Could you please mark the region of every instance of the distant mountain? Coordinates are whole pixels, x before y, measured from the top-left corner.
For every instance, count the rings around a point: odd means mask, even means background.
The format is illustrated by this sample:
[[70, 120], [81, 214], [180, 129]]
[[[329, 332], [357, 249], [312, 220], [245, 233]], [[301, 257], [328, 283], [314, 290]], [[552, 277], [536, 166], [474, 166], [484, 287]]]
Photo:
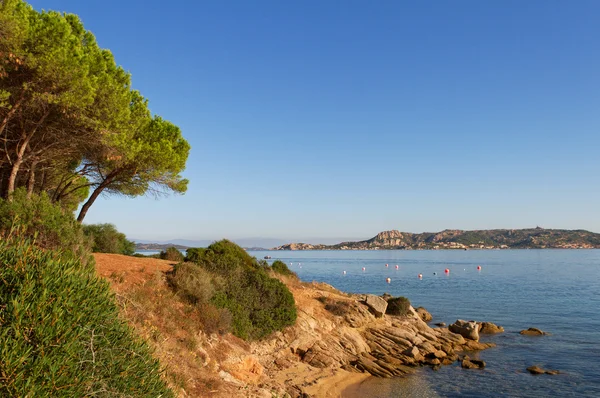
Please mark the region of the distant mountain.
[[184, 250], [188, 248], [188, 246], [179, 245], [175, 244], [167, 243], [168, 244], [150, 243], [136, 243], [135, 247], [136, 251], [144, 251], [142, 250], [154, 251], [165, 250], [170, 247], [174, 247], [180, 250]]
[[352, 242], [344, 242], [332, 245], [297, 243], [290, 243], [273, 248], [273, 250], [370, 250], [393, 249], [417, 250], [434, 249], [489, 249], [566, 248], [570, 249], [581, 248], [600, 248], [600, 234], [582, 230], [566, 230], [546, 229], [538, 227], [529, 229], [509, 229], [465, 231], [461, 230], [446, 230], [435, 233], [425, 233], [415, 234], [394, 230], [381, 232], [371, 239]]

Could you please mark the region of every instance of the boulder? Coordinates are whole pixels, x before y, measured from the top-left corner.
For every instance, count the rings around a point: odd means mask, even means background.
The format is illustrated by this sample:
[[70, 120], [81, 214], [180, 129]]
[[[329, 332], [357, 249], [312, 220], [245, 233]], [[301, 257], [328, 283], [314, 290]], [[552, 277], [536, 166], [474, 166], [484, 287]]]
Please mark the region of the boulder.
[[415, 310], [418, 315], [423, 321], [428, 322], [432, 320], [432, 316], [426, 309], [422, 307], [419, 307], [415, 309]]
[[523, 330], [519, 333], [522, 335], [536, 336], [547, 335], [547, 333], [539, 329], [535, 328], [528, 328], [527, 330]]
[[468, 356], [466, 356], [462, 359], [461, 366], [462, 368], [469, 369], [481, 369], [485, 368], [486, 365], [484, 361], [480, 360], [472, 359]]
[[504, 328], [501, 326], [495, 325], [494, 323], [488, 322], [481, 322], [480, 325], [479, 333], [484, 334], [495, 334], [504, 332]]
[[376, 317], [383, 317], [386, 311], [388, 304], [386, 300], [381, 297], [374, 295], [366, 295], [364, 302], [366, 304]]
[[457, 320], [455, 323], [449, 326], [449, 330], [453, 333], [459, 334], [465, 338], [470, 340], [479, 341], [479, 326], [476, 321], [471, 321]]
[[544, 374], [555, 375], [560, 374], [560, 371], [556, 370], [545, 370], [537, 366], [531, 366], [526, 369], [530, 372], [530, 373], [535, 375]]

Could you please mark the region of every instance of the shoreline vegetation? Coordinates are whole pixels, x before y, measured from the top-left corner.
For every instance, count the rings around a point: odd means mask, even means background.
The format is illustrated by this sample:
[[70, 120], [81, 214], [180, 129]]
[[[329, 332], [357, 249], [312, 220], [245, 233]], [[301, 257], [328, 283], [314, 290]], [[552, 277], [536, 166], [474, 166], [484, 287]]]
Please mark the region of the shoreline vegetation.
[[270, 250], [464, 250], [493, 249], [600, 249], [600, 234], [582, 230], [569, 230], [537, 228], [522, 229], [475, 230], [471, 231], [455, 230], [446, 230], [435, 233], [410, 233], [393, 230], [381, 232], [374, 237], [365, 241], [343, 242], [332, 245], [297, 243], [290, 243], [276, 247]]
[[[324, 283], [308, 283], [299, 281], [294, 274], [284, 271], [270, 274], [284, 283], [293, 296], [298, 315], [294, 323], [258, 339], [244, 340], [222, 330], [208, 330], [200, 312], [204, 307], [195, 305], [174, 291], [169, 279], [176, 265], [173, 261], [96, 253], [95, 257], [97, 273], [109, 281], [119, 303], [123, 317], [151, 345], [165, 372], [170, 385], [183, 396], [196, 396], [305, 397], [338, 397], [345, 389], [370, 377], [395, 377], [413, 373], [418, 367], [427, 366], [435, 368], [461, 361], [472, 352], [492, 347], [491, 343], [480, 342], [477, 334], [467, 338], [444, 327], [431, 327], [423, 320], [432, 318], [423, 308], [415, 310], [407, 299], [343, 293]], [[482, 324], [470, 325], [479, 330]]]

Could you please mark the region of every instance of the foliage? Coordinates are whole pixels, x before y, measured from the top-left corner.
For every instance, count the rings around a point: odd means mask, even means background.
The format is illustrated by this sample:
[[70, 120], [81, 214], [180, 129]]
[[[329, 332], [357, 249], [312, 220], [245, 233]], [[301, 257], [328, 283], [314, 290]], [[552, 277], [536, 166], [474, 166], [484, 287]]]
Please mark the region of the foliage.
[[86, 30], [77, 16], [50, 11], [37, 11], [22, 0], [0, 1], [0, 137], [4, 143], [0, 149], [0, 197], [11, 198], [17, 187], [26, 187], [28, 194], [46, 192], [53, 202], [61, 202], [64, 208], [73, 211], [85, 200], [77, 219], [82, 222], [90, 207], [101, 194], [116, 194], [133, 196], [171, 192], [185, 193], [188, 181], [181, 176], [190, 150], [178, 127], [149, 111], [148, 102], [141, 94], [131, 88], [130, 75], [116, 63], [110, 51], [100, 48], [92, 34]]
[[[195, 293], [185, 292], [185, 286], [197, 283], [202, 286], [203, 291], [207, 292], [206, 283], [194, 280], [188, 275], [201, 269], [211, 274], [214, 291], [211, 302], [219, 308], [228, 310], [231, 315], [232, 330], [235, 335], [244, 339], [260, 339], [295, 322], [297, 315], [293, 296], [284, 284], [278, 280], [269, 276], [268, 272], [256, 259], [252, 257], [243, 249], [230, 241], [223, 240], [214, 243], [205, 249], [188, 249], [186, 259], [193, 259], [197, 266], [182, 265], [175, 268], [172, 281], [178, 278], [178, 273], [185, 274], [180, 279], [190, 282], [178, 287], [172, 282], [176, 290], [181, 289], [186, 296], [192, 296], [192, 300], [198, 300], [194, 298]], [[207, 280], [206, 276], [200, 276], [199, 280]]]
[[341, 300], [334, 300], [324, 296], [322, 296], [316, 299], [324, 304], [324, 308], [328, 311], [337, 316], [345, 316], [349, 312], [351, 308], [351, 304], [347, 301]]
[[126, 239], [124, 234], [119, 232], [113, 224], [93, 224], [89, 225], [84, 225], [83, 230], [86, 236], [90, 238], [92, 242], [92, 252], [109, 253], [114, 253], [128, 255], [133, 255], [135, 251], [135, 243]]
[[287, 264], [279, 260], [275, 260], [271, 266], [271, 269], [275, 272], [282, 275], [289, 276], [297, 277], [297, 275], [288, 268]]
[[196, 264], [187, 262], [177, 264], [167, 278], [168, 282], [177, 293], [188, 301], [194, 304], [205, 304], [210, 302], [214, 294], [213, 278], [210, 273], [200, 266]]
[[402, 297], [396, 297], [390, 299], [387, 301], [388, 305], [385, 313], [389, 315], [404, 316], [411, 314], [410, 309], [411, 304], [408, 298]]
[[87, 260], [90, 245], [89, 240], [85, 237], [81, 227], [76, 221], [71, 214], [64, 211], [57, 205], [52, 202], [45, 193], [28, 198], [24, 189], [20, 188], [16, 190], [11, 200], [0, 199], [0, 233], [9, 234], [16, 231], [23, 237], [34, 239], [36, 244], [44, 248], [68, 251], [82, 258]]
[[184, 260], [184, 256], [177, 248], [173, 247], [168, 247], [165, 251], [161, 251], [160, 254], [160, 259], [161, 259], [180, 262]]
[[186, 255], [184, 260], [187, 262], [199, 262], [203, 255], [205, 250], [204, 248], [188, 248], [186, 251]]
[[96, 277], [92, 264], [85, 266], [71, 256], [37, 248], [27, 240], [19, 237], [0, 241], [0, 303], [0, 341], [0, 396], [106, 396], [173, 396], [161, 379], [159, 365], [152, 357], [147, 346], [132, 334], [128, 326], [119, 319], [117, 308], [107, 282]]

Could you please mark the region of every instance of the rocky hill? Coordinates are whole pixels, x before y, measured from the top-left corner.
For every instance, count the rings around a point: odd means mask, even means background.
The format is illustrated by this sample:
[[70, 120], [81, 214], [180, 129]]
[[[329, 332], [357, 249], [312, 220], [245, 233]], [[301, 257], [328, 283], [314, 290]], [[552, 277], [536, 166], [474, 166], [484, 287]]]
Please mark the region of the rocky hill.
[[571, 249], [582, 248], [600, 248], [600, 234], [582, 230], [569, 230], [547, 229], [537, 227], [529, 229], [509, 229], [464, 231], [460, 230], [446, 230], [435, 233], [422, 233], [418, 234], [403, 232], [397, 230], [385, 231], [368, 240], [353, 242], [344, 242], [333, 245], [314, 245], [302, 243], [291, 243], [274, 248], [273, 250], [370, 250], [393, 249], [415, 250], [440, 249], [520, 249], [565, 248]]
[[165, 250], [170, 247], [174, 247], [179, 250], [184, 250], [188, 248], [189, 247], [181, 245], [166, 243], [167, 244], [151, 243], [136, 243], [135, 247], [136, 251], [147, 250], [152, 251]]

